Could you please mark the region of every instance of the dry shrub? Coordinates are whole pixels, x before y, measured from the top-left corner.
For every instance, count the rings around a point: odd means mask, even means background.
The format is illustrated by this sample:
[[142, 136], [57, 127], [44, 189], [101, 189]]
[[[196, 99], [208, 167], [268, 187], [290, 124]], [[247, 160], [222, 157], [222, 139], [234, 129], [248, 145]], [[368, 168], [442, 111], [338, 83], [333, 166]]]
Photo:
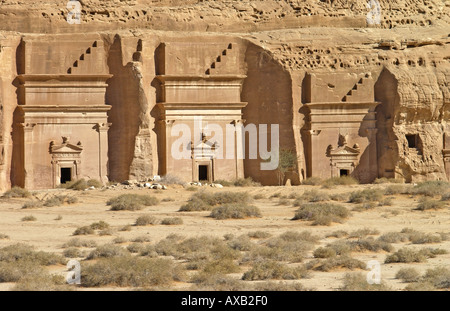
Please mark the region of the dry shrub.
[[15, 186], [11, 189], [5, 192], [2, 197], [5, 198], [27, 198], [31, 197], [31, 193], [26, 189], [19, 187]]
[[175, 217], [171, 218], [164, 218], [161, 222], [162, 225], [182, 225], [183, 223], [183, 219], [179, 217]]
[[132, 242], [141, 243], [150, 242], [151, 240], [152, 239], [148, 236], [143, 235], [141, 236], [135, 237], [132, 241]]
[[32, 200], [30, 201], [25, 203], [22, 207], [22, 209], [30, 209], [39, 208], [43, 206], [43, 202], [38, 200]]
[[348, 269], [352, 270], [357, 269], [366, 269], [366, 264], [358, 259], [355, 259], [347, 255], [338, 256], [332, 257], [322, 260], [319, 259], [308, 262], [307, 267], [308, 269], [313, 270], [327, 272], [332, 271], [338, 269]]
[[419, 203], [415, 209], [416, 210], [424, 211], [427, 210], [437, 210], [445, 208], [447, 205], [445, 201], [436, 200], [432, 200], [427, 198], [421, 198], [419, 201]]
[[78, 238], [72, 238], [72, 239], [65, 243], [62, 247], [64, 248], [75, 247], [80, 248], [78, 247], [83, 247], [90, 248], [97, 247], [97, 243], [95, 241], [91, 240], [82, 240]]
[[246, 192], [224, 192], [214, 193], [206, 191], [201, 191], [191, 196], [187, 203], [181, 207], [179, 211], [210, 211], [215, 207], [220, 205], [229, 204], [233, 204], [233, 203], [245, 205], [250, 203], [251, 199], [250, 195]]
[[344, 277], [342, 287], [339, 289], [342, 291], [387, 291], [391, 290], [387, 285], [383, 283], [379, 284], [372, 284], [372, 285], [367, 282], [367, 276], [361, 273], [347, 273]]
[[378, 238], [378, 240], [389, 243], [396, 243], [405, 242], [409, 240], [408, 235], [403, 233], [395, 232], [389, 232], [382, 235]]
[[307, 231], [299, 232], [288, 231], [277, 237], [272, 238], [260, 245], [255, 245], [245, 257], [243, 261], [256, 261], [269, 259], [270, 260], [294, 262], [301, 262], [306, 256], [308, 251], [314, 248], [314, 245], [318, 242], [319, 238]]
[[294, 207], [300, 206], [305, 202], [318, 202], [327, 201], [331, 198], [325, 193], [314, 189], [312, 190], [306, 191], [299, 197], [295, 200], [293, 205], [296, 206]]
[[261, 212], [259, 208], [251, 205], [243, 205], [239, 203], [228, 203], [230, 204], [225, 204], [221, 206], [216, 207], [212, 210], [210, 215], [211, 217], [219, 220], [228, 219], [240, 219], [256, 217], [262, 217]]
[[384, 191], [381, 189], [377, 189], [369, 188], [371, 189], [366, 189], [353, 192], [350, 195], [349, 202], [352, 203], [362, 203], [380, 201], [383, 197]]
[[158, 222], [158, 220], [153, 216], [148, 215], [144, 215], [139, 217], [136, 219], [135, 225], [138, 226], [156, 225]]
[[428, 258], [433, 258], [437, 256], [437, 255], [446, 254], [446, 250], [439, 249], [423, 248], [425, 249], [416, 250], [405, 248], [403, 248], [392, 254], [386, 257], [385, 263], [403, 263], [422, 262], [426, 262]]
[[32, 215], [27, 215], [29, 216], [24, 216], [21, 220], [21, 221], [26, 222], [36, 221], [37, 219], [36, 217]]
[[73, 235], [77, 236], [78, 235], [90, 235], [95, 234], [94, 228], [93, 230], [91, 226], [83, 226], [78, 228], [74, 231]]
[[300, 207], [295, 213], [293, 220], [301, 220], [312, 221], [312, 225], [331, 225], [332, 222], [341, 223], [350, 215], [349, 211], [343, 206], [337, 204], [329, 203], [303, 203]]
[[185, 183], [182, 179], [175, 175], [169, 174], [166, 175], [161, 177], [160, 183], [162, 184], [169, 185], [184, 185]]
[[442, 201], [450, 201], [450, 192], [446, 192], [448, 193], [444, 193], [441, 198]]
[[0, 234], [0, 240], [7, 239], [9, 239], [9, 236], [5, 234], [1, 233]]
[[143, 244], [139, 243], [133, 243], [127, 246], [127, 250], [131, 253], [137, 254], [135, 253], [141, 253], [144, 249], [145, 246]]
[[293, 283], [288, 283], [281, 281], [282, 282], [270, 281], [260, 283], [256, 284], [254, 289], [257, 291], [306, 291], [310, 290], [306, 288], [301, 284], [297, 282]]
[[379, 178], [375, 179], [373, 183], [376, 184], [382, 184], [391, 183], [400, 184], [405, 182], [401, 179], [390, 178], [382, 177], [383, 178]]
[[29, 275], [36, 275], [41, 273], [44, 271], [42, 266], [46, 266], [58, 264], [65, 264], [65, 260], [61, 256], [54, 254], [41, 251], [35, 251], [33, 247], [28, 245], [19, 243], [5, 247], [0, 249], [0, 282], [16, 282]]
[[444, 267], [439, 267], [432, 269], [428, 269], [423, 277], [423, 280], [430, 283], [435, 287], [439, 289], [450, 289], [450, 271], [448, 268]]
[[348, 237], [351, 238], [363, 238], [370, 235], [377, 235], [381, 233], [378, 230], [374, 229], [366, 228], [362, 228], [364, 229], [359, 229], [354, 231], [350, 233]]
[[136, 210], [140, 210], [144, 208], [144, 206], [153, 206], [158, 204], [160, 200], [155, 197], [148, 195], [127, 194], [123, 194], [111, 199], [107, 201], [107, 205], [111, 205], [111, 210], [115, 211], [126, 210], [134, 211]]
[[163, 286], [168, 286], [174, 281], [181, 281], [184, 277], [183, 272], [185, 271], [179, 266], [174, 265], [173, 261], [166, 259], [158, 259], [129, 256], [118, 256], [120, 257], [102, 258], [94, 264], [86, 264], [82, 266], [82, 286], [87, 287], [117, 286], [120, 287], [140, 287]]
[[27, 275], [19, 279], [18, 281], [12, 289], [12, 291], [65, 291], [69, 291], [73, 289], [65, 283], [64, 277], [57, 275], [52, 275], [46, 272], [42, 272], [37, 274], [31, 275]]
[[98, 189], [103, 187], [103, 186], [102, 182], [96, 179], [89, 179], [87, 182], [87, 186], [90, 187], [98, 188]]
[[242, 279], [249, 281], [260, 280], [275, 279], [279, 279], [290, 280], [299, 279], [307, 277], [308, 273], [307, 269], [304, 266], [290, 267], [288, 265], [284, 264], [274, 261], [264, 261], [260, 262], [256, 262], [253, 266], [252, 269], [244, 273]]
[[192, 278], [192, 282], [195, 283], [191, 288], [191, 290], [212, 291], [244, 291], [248, 290], [248, 286], [245, 282], [241, 280], [237, 280], [224, 275], [216, 274], [211, 274], [199, 272]]
[[305, 179], [302, 183], [302, 185], [306, 185], [317, 186], [321, 185], [323, 182], [323, 180], [317, 177], [312, 177]]
[[250, 251], [255, 245], [250, 239], [248, 236], [243, 235], [229, 241], [228, 244], [228, 246], [235, 250], [242, 251]]
[[415, 282], [419, 281], [420, 277], [420, 273], [414, 268], [401, 268], [396, 274], [395, 278], [398, 279], [403, 280], [401, 281], [409, 283], [411, 282]]
[[65, 249], [63, 253], [64, 257], [69, 258], [77, 258], [82, 257], [82, 253], [78, 248], [72, 247], [70, 248]]
[[267, 198], [265, 196], [265, 195], [258, 193], [260, 194], [255, 194], [253, 197], [254, 200], [258, 200]]
[[335, 231], [331, 233], [326, 236], [328, 238], [332, 237], [336, 238], [340, 238], [345, 237], [349, 235], [349, 233], [343, 230], [339, 230]]
[[268, 232], [264, 231], [256, 231], [248, 233], [248, 235], [250, 238], [259, 239], [265, 239], [270, 237], [272, 235]]
[[384, 193], [385, 195], [389, 195], [408, 194], [412, 194], [413, 190], [413, 186], [411, 185], [390, 185], [385, 188]]
[[89, 254], [87, 258], [89, 260], [99, 258], [124, 257], [123, 256], [129, 255], [129, 252], [125, 249], [119, 246], [112, 244], [106, 244], [98, 247]]
[[60, 185], [61, 188], [70, 189], [80, 191], [82, 191], [88, 188], [88, 184], [86, 180], [84, 179], [77, 179], [79, 180], [74, 180]]
[[47, 207], [51, 207], [60, 206], [64, 204], [74, 204], [78, 202], [78, 198], [72, 196], [62, 195], [56, 195], [48, 199], [43, 202], [43, 205]]
[[110, 225], [104, 221], [100, 221], [98, 222], [93, 223], [89, 226], [94, 230], [102, 230], [109, 229], [110, 227]]
[[445, 181], [428, 181], [420, 183], [418, 185], [414, 186], [412, 193], [415, 194], [427, 196], [432, 197], [440, 195], [450, 190], [450, 183]]
[[350, 194], [348, 193], [337, 193], [335, 194], [331, 194], [330, 196], [330, 200], [342, 202], [348, 201], [349, 199]]
[[313, 252], [313, 256], [316, 258], [328, 258], [335, 257], [336, 255], [336, 251], [333, 249], [329, 247], [320, 247]]
[[358, 180], [350, 176], [343, 176], [341, 177], [334, 177], [326, 180], [322, 182], [323, 189], [324, 188], [331, 188], [335, 186], [342, 185], [352, 185], [359, 184]]
[[435, 291], [436, 289], [436, 287], [432, 286], [434, 285], [428, 282], [420, 281], [418, 282], [412, 283], [405, 287], [405, 290], [408, 291], [422, 291], [420, 292], [427, 291]]
[[212, 274], [227, 274], [236, 273], [240, 271], [240, 269], [238, 265], [232, 260], [227, 258], [223, 259], [218, 259], [211, 261], [207, 263], [206, 264], [202, 270], [203, 273]]

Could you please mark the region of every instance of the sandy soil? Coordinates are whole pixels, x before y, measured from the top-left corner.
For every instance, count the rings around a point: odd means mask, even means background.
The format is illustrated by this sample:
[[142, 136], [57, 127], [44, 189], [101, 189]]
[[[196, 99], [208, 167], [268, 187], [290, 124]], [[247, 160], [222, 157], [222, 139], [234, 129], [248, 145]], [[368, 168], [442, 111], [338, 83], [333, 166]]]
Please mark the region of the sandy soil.
[[[81, 192], [63, 189], [34, 192], [39, 197], [62, 193], [77, 196], [79, 200], [77, 204], [57, 207], [46, 207], [35, 209], [22, 209], [22, 205], [30, 199], [0, 199], [0, 233], [8, 235], [9, 239], [0, 240], [0, 248], [20, 242], [30, 244], [40, 250], [63, 254], [62, 244], [73, 238], [74, 229], [102, 220], [110, 224], [115, 232], [112, 236], [89, 235], [80, 237], [84, 239], [95, 240], [99, 245], [110, 242], [119, 236], [129, 240], [135, 237], [146, 235], [150, 237], [152, 242], [156, 242], [172, 233], [188, 236], [210, 235], [221, 237], [229, 233], [239, 235], [258, 230], [262, 230], [277, 235], [287, 231], [302, 231], [307, 230], [322, 238], [319, 246], [332, 242], [334, 238], [325, 238], [326, 235], [337, 230], [352, 231], [363, 228], [377, 229], [381, 234], [393, 231], [399, 232], [406, 226], [425, 233], [450, 232], [450, 209], [435, 211], [414, 211], [418, 198], [406, 196], [396, 196], [392, 206], [377, 207], [371, 210], [360, 212], [353, 211], [351, 216], [345, 223], [328, 226], [312, 226], [307, 221], [292, 221], [296, 207], [278, 205], [279, 198], [268, 198], [275, 193], [287, 194], [300, 193], [313, 188], [330, 193], [345, 193], [372, 186], [368, 185], [354, 185], [352, 186], [339, 186], [333, 189], [325, 190], [312, 186], [286, 187], [264, 187], [209, 189], [209, 191], [242, 191], [254, 195], [260, 193], [265, 195], [266, 199], [258, 200], [253, 204], [261, 208], [263, 218], [236, 220], [216, 220], [210, 217], [208, 212], [178, 212], [179, 207], [186, 202], [193, 193], [180, 186], [171, 186], [167, 191], [158, 191], [146, 189], [120, 190], [94, 190]], [[354, 253], [353, 257], [364, 261], [377, 260], [382, 263], [382, 279], [395, 290], [403, 290], [407, 284], [395, 279], [395, 274], [400, 268], [408, 266], [414, 267], [422, 273], [427, 269], [439, 266], [450, 266], [450, 254], [441, 255], [430, 259], [425, 263], [403, 264], [383, 264], [387, 252], [374, 253], [365, 253]], [[140, 211], [110, 211], [106, 203], [108, 199], [123, 193], [152, 194], [160, 199], [171, 198], [172, 202], [163, 202], [154, 207], [148, 207]], [[331, 272], [321, 272], [313, 271], [310, 278], [297, 281], [306, 287], [321, 290], [337, 290], [342, 284], [342, 277], [350, 270], [340, 270]], [[142, 227], [133, 226], [130, 232], [119, 231], [123, 226], [134, 223], [139, 216], [149, 214], [161, 219], [168, 217], [182, 217], [184, 224], [179, 226], [170, 226], [158, 225]], [[450, 240], [435, 244], [407, 245], [411, 243], [392, 244], [396, 250], [404, 246], [421, 248], [425, 247], [442, 248], [450, 252]], [[65, 266], [50, 267], [52, 272], [64, 274], [68, 271]], [[38, 219], [32, 222], [22, 222], [22, 216], [33, 215]], [[190, 287], [190, 283], [179, 283], [174, 285], [174, 289], [182, 289]], [[7, 283], [0, 283], [0, 290], [9, 290], [14, 284]], [[355, 204], [342, 203], [351, 209]], [[57, 220], [58, 215], [63, 219]]]

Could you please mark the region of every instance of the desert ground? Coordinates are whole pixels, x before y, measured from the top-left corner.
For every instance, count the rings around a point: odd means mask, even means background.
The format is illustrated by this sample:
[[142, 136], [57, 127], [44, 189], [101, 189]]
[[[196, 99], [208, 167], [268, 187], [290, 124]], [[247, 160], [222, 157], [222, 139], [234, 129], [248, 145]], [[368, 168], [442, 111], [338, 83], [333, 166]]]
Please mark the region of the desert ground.
[[[19, 243], [33, 246], [35, 250], [61, 255], [63, 260], [59, 263], [46, 265], [45, 269], [48, 273], [65, 277], [68, 272], [65, 262], [71, 259], [79, 260], [82, 266], [95, 264], [100, 258], [87, 259], [92, 251], [103, 245], [112, 245], [126, 249], [131, 245], [156, 245], [170, 235], [180, 235], [179, 240], [204, 236], [216, 238], [238, 254], [232, 260], [237, 269], [204, 272], [222, 277], [227, 281], [219, 282], [193, 281], [193, 277], [200, 272], [209, 259], [205, 259], [198, 267], [186, 267], [195, 260], [182, 255], [172, 256], [159, 252], [150, 257], [167, 259], [181, 267], [185, 276], [160, 283], [132, 286], [114, 283], [92, 286], [80, 285], [56, 285], [50, 290], [134, 290], [138, 289], [177, 290], [265, 289], [334, 291], [343, 289], [344, 279], [348, 273], [362, 274], [365, 278], [369, 270], [364, 267], [347, 267], [339, 265], [325, 269], [316, 269], [320, 262], [327, 260], [314, 258], [314, 250], [339, 241], [346, 242], [366, 240], [379, 241], [381, 236], [390, 232], [400, 233], [405, 228], [414, 229], [423, 239], [395, 241], [390, 250], [376, 249], [351, 249], [347, 255], [362, 262], [364, 266], [373, 259], [381, 262], [381, 288], [369, 286], [368, 290], [376, 289], [400, 291], [413, 284], [429, 285], [422, 280], [428, 270], [438, 268], [448, 268], [450, 261], [450, 211], [448, 202], [438, 194], [428, 199], [443, 202], [437, 209], [415, 210], [425, 195], [415, 193], [387, 195], [385, 189], [400, 186], [396, 184], [384, 183], [367, 185], [339, 185], [325, 188], [311, 185], [272, 187], [261, 186], [220, 188], [174, 185], [168, 185], [168, 190], [157, 190], [135, 187], [129, 190], [121, 187], [79, 191], [64, 189], [57, 189], [42, 191], [30, 191], [33, 197], [23, 198], [0, 198], [0, 264], [4, 248]], [[309, 233], [317, 238], [312, 247], [303, 249], [300, 260], [281, 258], [274, 260], [287, 267], [305, 266], [307, 271], [299, 277], [286, 276], [265, 276], [242, 280], [244, 273], [252, 269], [256, 262], [264, 262], [267, 258], [261, 255], [259, 259], [249, 256], [257, 245], [266, 245], [286, 232]], [[203, 191], [216, 195], [227, 192], [247, 193], [252, 205], [260, 209], [261, 217], [251, 217], [219, 220], [212, 217], [210, 211], [179, 212], [180, 208], [194, 195]], [[312, 190], [316, 194], [329, 196], [324, 201], [342, 205], [350, 212], [349, 216], [340, 222], [333, 221], [328, 225], [315, 225], [309, 220], [292, 220], [299, 206], [293, 206], [296, 199]], [[113, 211], [106, 201], [121, 194], [148, 195], [158, 198], [159, 203], [139, 210], [125, 210]], [[386, 258], [402, 248], [415, 249], [433, 248], [441, 250], [438, 255], [428, 256], [419, 262], [385, 263]], [[50, 207], [22, 208], [27, 202], [45, 199], [61, 195], [78, 198], [76, 203]], [[350, 194], [365, 189], [381, 189], [383, 196], [370, 203], [349, 203]], [[95, 230], [85, 235], [73, 235], [76, 229], [100, 221], [106, 222], [109, 226], [106, 230]], [[401, 268], [413, 268], [421, 275], [413, 282], [407, 282], [395, 276]], [[67, 255], [67, 243], [74, 239], [91, 242], [91, 247], [74, 247], [78, 252], [74, 255]], [[3, 266], [0, 265], [0, 289], [4, 291], [22, 289], [16, 287], [17, 282], [5, 282], [1, 272]], [[145, 215], [153, 216], [153, 224], [136, 226], [137, 218]], [[182, 218], [182, 224], [170, 225], [160, 224], [164, 218]], [[426, 290], [446, 290], [445, 286], [421, 287]], [[144, 258], [138, 251], [131, 252], [125, 256], [138, 256]], [[34, 215], [34, 221], [24, 221], [23, 217]], [[339, 258], [339, 253], [331, 258]], [[400, 185], [407, 188], [413, 185]], [[313, 260], [317, 263], [309, 266]], [[357, 287], [353, 290], [363, 290]]]

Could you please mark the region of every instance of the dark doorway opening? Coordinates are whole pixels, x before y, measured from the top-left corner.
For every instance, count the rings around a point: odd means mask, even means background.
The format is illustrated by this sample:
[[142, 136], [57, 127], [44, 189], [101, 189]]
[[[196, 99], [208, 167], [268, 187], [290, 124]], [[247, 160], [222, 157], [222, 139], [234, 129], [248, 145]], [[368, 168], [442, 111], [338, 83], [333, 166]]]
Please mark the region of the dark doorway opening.
[[417, 148], [417, 141], [418, 135], [412, 134], [410, 135], [406, 135], [406, 138], [408, 142], [408, 147], [411, 148]]
[[340, 174], [341, 178], [343, 176], [348, 176], [350, 175], [350, 171], [346, 169], [342, 169], [340, 170]]
[[199, 165], [199, 181], [208, 181], [208, 166], [206, 165]]
[[67, 182], [73, 181], [72, 180], [72, 169], [70, 168], [61, 168], [61, 176], [60, 183], [63, 184]]

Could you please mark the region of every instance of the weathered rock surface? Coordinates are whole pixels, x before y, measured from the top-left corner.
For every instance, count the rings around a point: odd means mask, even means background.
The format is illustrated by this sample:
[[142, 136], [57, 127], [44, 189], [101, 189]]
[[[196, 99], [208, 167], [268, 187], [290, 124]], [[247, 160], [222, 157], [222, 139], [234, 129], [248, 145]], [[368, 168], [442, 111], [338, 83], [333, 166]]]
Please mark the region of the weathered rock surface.
[[[62, 61], [45, 64], [29, 64], [21, 61], [28, 40], [40, 41], [49, 48], [32, 52], [47, 53], [62, 40], [73, 41], [73, 55], [79, 55], [79, 42], [95, 38], [102, 41], [108, 71], [113, 76], [108, 82], [105, 102], [113, 107], [108, 114], [109, 130], [108, 176], [110, 180], [121, 181], [132, 179], [138, 180], [161, 173], [161, 162], [157, 128], [160, 115], [156, 108], [160, 94], [155, 80], [158, 66], [154, 56], [159, 45], [166, 42], [205, 43], [237, 42], [244, 52], [245, 64], [245, 78], [241, 92], [242, 101], [249, 103], [243, 110], [243, 119], [252, 124], [280, 124], [280, 146], [295, 150], [298, 157], [298, 169], [288, 178], [295, 184], [310, 175], [309, 168], [313, 159], [305, 134], [309, 129], [308, 113], [303, 105], [314, 102], [366, 102], [372, 97], [379, 104], [376, 109], [376, 164], [357, 172], [365, 182], [376, 177], [395, 177], [410, 182], [432, 179], [448, 180], [450, 176], [450, 96], [450, 2], [437, 0], [412, 0], [406, 1], [380, 0], [381, 25], [370, 25], [367, 20], [368, 8], [365, 1], [299, 1], [295, 0], [279, 1], [268, 0], [256, 1], [156, 1], [80, 1], [82, 8], [81, 25], [69, 25], [66, 21], [68, 12], [67, 1], [36, 2], [1, 0], [0, 5], [0, 95], [1, 137], [0, 188], [5, 189], [14, 183], [13, 142], [12, 137], [14, 112], [19, 102], [16, 92], [18, 87], [17, 76], [29, 67], [44, 68], [34, 73], [47, 74], [66, 74], [66, 67], [57, 64], [73, 61], [70, 52], [60, 54]], [[276, 172], [260, 172], [261, 159], [244, 161], [244, 175], [266, 184], [277, 184]], [[372, 84], [360, 85], [359, 94], [357, 89], [359, 78], [369, 76]], [[308, 89], [308, 78], [312, 76], [316, 83]], [[334, 147], [338, 138], [328, 137]], [[95, 73], [93, 68], [87, 68], [85, 73]], [[359, 133], [358, 141], [367, 134]], [[351, 133], [349, 144], [354, 145]], [[322, 157], [326, 150], [319, 150]]]

